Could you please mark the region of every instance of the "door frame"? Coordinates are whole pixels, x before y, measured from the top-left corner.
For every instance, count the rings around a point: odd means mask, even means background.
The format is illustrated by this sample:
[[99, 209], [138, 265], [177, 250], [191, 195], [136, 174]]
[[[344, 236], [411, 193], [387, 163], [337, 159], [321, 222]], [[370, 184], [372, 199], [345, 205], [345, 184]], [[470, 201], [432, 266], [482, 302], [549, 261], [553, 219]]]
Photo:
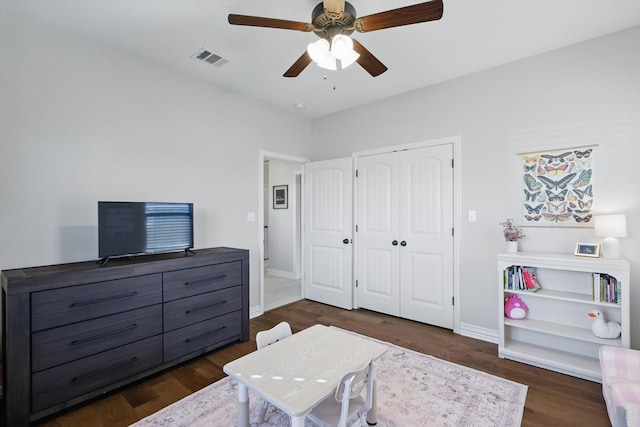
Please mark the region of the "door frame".
[[296, 211], [294, 214], [295, 227], [292, 245], [294, 246], [293, 272], [295, 277], [301, 279], [301, 295], [304, 296], [304, 289], [302, 285], [303, 276], [302, 275], [304, 270], [302, 265], [303, 257], [303, 247], [302, 243], [304, 232], [303, 228], [304, 222], [303, 197], [304, 191], [303, 187], [304, 183], [304, 170], [302, 166], [301, 170], [295, 171], [293, 172], [294, 190], [296, 191], [296, 195], [295, 199], [296, 203], [293, 207]]
[[[454, 165], [453, 170], [453, 225], [454, 229], [453, 244], [453, 294], [455, 303], [453, 309], [453, 332], [459, 334], [461, 329], [460, 320], [460, 308], [461, 304], [460, 291], [460, 248], [459, 239], [461, 227], [461, 169], [460, 165], [461, 153], [461, 135], [447, 137], [391, 146], [368, 150], [360, 151], [352, 153], [356, 170], [358, 167], [358, 157], [427, 147], [431, 147], [439, 145], [452, 144]], [[354, 184], [353, 193], [353, 198], [354, 202], [353, 209], [354, 224], [353, 237], [353, 265], [357, 267], [357, 255], [358, 235], [355, 230], [357, 214], [357, 196], [358, 186]], [[354, 291], [354, 307], [359, 309], [358, 293]], [[354, 267], [354, 281], [358, 279], [357, 275], [358, 271]]]
[[[258, 238], [259, 258], [259, 280], [260, 304], [257, 312], [254, 308], [250, 314], [250, 318], [258, 317], [264, 313], [264, 227], [265, 222], [264, 213], [264, 164], [265, 160], [277, 160], [286, 161], [294, 163], [299, 163], [302, 170], [304, 164], [309, 162], [310, 160], [306, 158], [280, 153], [263, 150], [260, 149], [258, 163], [258, 206], [259, 206], [257, 218], [258, 222]], [[301, 239], [303, 239], [302, 228], [303, 224], [294, 224], [300, 229]], [[301, 217], [304, 222], [304, 212], [302, 211]], [[303, 269], [299, 275], [304, 275]], [[299, 209], [303, 209], [302, 204]], [[298, 254], [301, 258], [303, 254]], [[301, 200], [296, 202], [300, 204]], [[301, 179], [301, 186], [303, 184]]]

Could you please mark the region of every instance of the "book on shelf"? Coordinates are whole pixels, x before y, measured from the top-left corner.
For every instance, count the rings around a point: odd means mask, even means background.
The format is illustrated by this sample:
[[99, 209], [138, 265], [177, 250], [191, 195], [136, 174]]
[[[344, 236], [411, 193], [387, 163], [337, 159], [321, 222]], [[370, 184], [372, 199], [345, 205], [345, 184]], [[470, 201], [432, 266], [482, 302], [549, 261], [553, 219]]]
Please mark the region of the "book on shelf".
[[522, 267], [522, 272], [526, 285], [528, 291], [537, 292], [541, 287], [537, 279], [537, 271], [535, 267]]
[[617, 304], [621, 304], [621, 289], [622, 283], [614, 277], [603, 273], [592, 273], [592, 300], [595, 302], [604, 302]]
[[504, 271], [504, 289], [513, 290], [525, 290], [533, 292], [536, 292], [542, 288], [537, 278], [537, 271], [535, 267], [517, 266], [511, 266]]

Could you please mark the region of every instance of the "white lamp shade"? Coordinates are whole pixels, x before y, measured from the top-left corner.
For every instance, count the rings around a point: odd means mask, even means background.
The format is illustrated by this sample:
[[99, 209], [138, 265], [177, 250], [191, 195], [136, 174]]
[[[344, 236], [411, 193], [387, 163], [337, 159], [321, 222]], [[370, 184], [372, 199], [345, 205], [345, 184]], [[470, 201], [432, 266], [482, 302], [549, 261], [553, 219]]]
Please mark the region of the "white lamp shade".
[[626, 222], [626, 216], [623, 214], [614, 214], [612, 215], [598, 215], [594, 216], [594, 229], [596, 236], [603, 237], [627, 237]]
[[331, 46], [331, 50], [333, 54], [336, 58], [341, 60], [352, 52], [353, 52], [353, 42], [350, 37], [340, 34], [333, 36]]
[[307, 51], [309, 55], [314, 62], [319, 63], [323, 61], [329, 51], [329, 42], [325, 39], [320, 39], [315, 42], [311, 43], [307, 46]]
[[327, 52], [327, 55], [322, 59], [323, 60], [318, 62], [318, 66], [324, 69], [331, 70], [337, 70], [336, 59], [332, 54], [331, 52]]
[[341, 65], [342, 69], [344, 69], [348, 67], [348, 66], [352, 64], [359, 58], [360, 54], [359, 54], [353, 50], [351, 50], [351, 52], [341, 58]]
[[329, 42], [325, 39], [320, 39], [313, 43], [310, 43], [307, 47], [307, 52], [313, 61], [318, 64], [319, 67], [330, 70], [337, 70], [336, 59], [332, 53], [329, 49]]

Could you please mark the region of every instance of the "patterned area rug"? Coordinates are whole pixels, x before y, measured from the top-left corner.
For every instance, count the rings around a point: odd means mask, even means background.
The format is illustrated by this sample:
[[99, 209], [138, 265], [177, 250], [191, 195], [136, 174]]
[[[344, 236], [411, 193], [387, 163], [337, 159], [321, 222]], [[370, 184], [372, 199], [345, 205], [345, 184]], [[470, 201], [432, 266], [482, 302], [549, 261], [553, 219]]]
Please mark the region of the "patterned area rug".
[[[377, 402], [378, 414], [378, 427], [443, 426], [504, 427], [520, 426], [528, 387], [521, 384], [390, 344], [385, 342], [390, 349], [378, 362]], [[227, 426], [237, 426], [237, 389], [236, 382], [227, 377], [181, 400], [134, 424], [135, 427], [162, 426], [166, 427]], [[270, 405], [265, 423], [260, 425], [267, 427], [282, 427], [290, 425], [288, 416]], [[260, 410], [261, 398], [250, 391], [250, 412], [253, 427]], [[305, 426], [314, 427], [314, 423], [307, 419]]]

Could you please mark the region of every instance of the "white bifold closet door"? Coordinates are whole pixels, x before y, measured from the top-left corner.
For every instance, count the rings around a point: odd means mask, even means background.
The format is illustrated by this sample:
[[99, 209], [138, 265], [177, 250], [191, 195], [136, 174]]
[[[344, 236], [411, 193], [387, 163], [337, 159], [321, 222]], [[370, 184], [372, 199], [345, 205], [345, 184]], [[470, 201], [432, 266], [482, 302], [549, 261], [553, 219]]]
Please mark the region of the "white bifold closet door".
[[357, 160], [357, 263], [356, 270], [358, 306], [364, 308], [447, 328], [453, 329], [453, 144], [440, 145], [360, 157]]

